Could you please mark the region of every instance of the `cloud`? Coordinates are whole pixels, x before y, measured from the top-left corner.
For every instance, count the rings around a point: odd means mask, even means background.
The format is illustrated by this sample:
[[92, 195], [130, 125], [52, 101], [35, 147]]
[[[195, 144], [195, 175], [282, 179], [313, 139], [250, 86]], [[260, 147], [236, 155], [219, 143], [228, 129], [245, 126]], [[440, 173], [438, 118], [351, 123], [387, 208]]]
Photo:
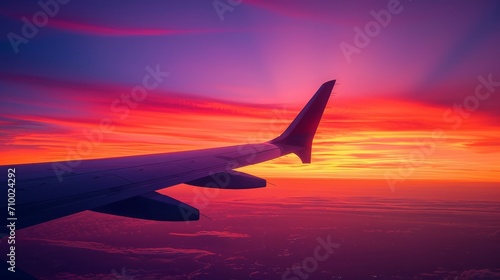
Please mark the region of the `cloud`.
[[148, 256], [184, 256], [191, 255], [197, 258], [214, 254], [212, 252], [200, 249], [186, 248], [160, 247], [145, 248], [137, 247], [114, 247], [104, 243], [86, 241], [68, 240], [57, 240], [33, 238], [27, 238], [24, 240], [34, 241], [52, 246], [54, 246], [81, 249], [100, 252], [110, 254], [122, 254], [134, 256], [137, 255]]
[[[180, 35], [204, 33], [223, 32], [232, 32], [235, 30], [229, 29], [183, 29], [161, 28], [138, 27], [137, 23], [134, 27], [122, 26], [116, 24], [112, 25], [108, 24], [94, 24], [65, 19], [55, 18], [51, 18], [47, 23], [47, 27], [57, 30], [79, 34], [98, 36], [124, 37], [129, 36], [163, 36]], [[3, 12], [2, 15], [20, 22], [24, 15]]]
[[[117, 101], [121, 108], [126, 105], [121, 100], [122, 95], [131, 91], [129, 86], [121, 84], [80, 82], [0, 72], [0, 80], [23, 89], [19, 95], [9, 95], [1, 106], [0, 120], [8, 124], [9, 129], [0, 136], [1, 151], [4, 155], [0, 161], [4, 164], [26, 163], [33, 161], [52, 161], [65, 160], [68, 154], [67, 147], [74, 149], [78, 143], [87, 139], [83, 132], [98, 129], [101, 119], [111, 119], [114, 130], [103, 134], [102, 141], [94, 147], [91, 154], [81, 157], [84, 159], [178, 151], [267, 141], [279, 135], [292, 120], [301, 108], [289, 107], [285, 112], [280, 104], [256, 104], [223, 100], [163, 89], [149, 92], [147, 98], [133, 107], [127, 107], [125, 112], [112, 107]], [[313, 154], [313, 164], [291, 172], [286, 171], [297, 167], [295, 156], [260, 165], [260, 171], [278, 177], [283, 174], [318, 176], [333, 169], [344, 177], [351, 176], [358, 177], [361, 169], [365, 178], [380, 178], [381, 172], [397, 170], [410, 156], [421, 152], [421, 142], [429, 151], [428, 141], [434, 142], [434, 148], [423, 156], [417, 154], [419, 175], [428, 178], [449, 178], [450, 172], [464, 178], [477, 178], [478, 174], [485, 180], [495, 177], [491, 166], [495, 166], [500, 138], [490, 131], [498, 130], [498, 122], [487, 113], [477, 112], [473, 118], [464, 119], [459, 129], [453, 129], [452, 124], [444, 121], [442, 115], [448, 108], [433, 104], [417, 103], [399, 99], [364, 98], [335, 100], [335, 106], [343, 110], [326, 110], [314, 141]], [[433, 139], [434, 129], [441, 129], [445, 136], [441, 139]], [[457, 152], [462, 160], [451, 165], [444, 162], [457, 157]], [[472, 167], [466, 162], [480, 163]]]
[[414, 232], [411, 230], [381, 230], [379, 229], [375, 230], [371, 230], [365, 229], [364, 232], [373, 233], [379, 233], [396, 234], [400, 233], [405, 234], [410, 234]]
[[500, 136], [496, 137], [488, 137], [484, 139], [471, 140], [464, 143], [463, 142], [463, 146], [466, 150], [467, 149], [473, 150], [480, 153], [489, 153], [493, 150], [498, 150], [498, 149], [500, 145]]
[[499, 229], [495, 231], [487, 234], [488, 237], [492, 237], [495, 238], [500, 237], [500, 229]]
[[[314, 6], [309, 3], [301, 1], [276, 1], [254, 0], [248, 0], [243, 3], [280, 15], [296, 19], [330, 24], [334, 24], [337, 26], [341, 25], [347, 27], [362, 23], [365, 19], [364, 15], [357, 13], [343, 13], [342, 10], [350, 10], [355, 7], [359, 8], [360, 3], [353, 4], [351, 1], [345, 1], [338, 6], [337, 3], [327, 1], [321, 2], [316, 2]], [[321, 11], [332, 9], [339, 11], [334, 17]]]
[[195, 237], [202, 236], [213, 236], [221, 238], [246, 238], [251, 237], [247, 234], [236, 233], [225, 231], [199, 231], [195, 233], [169, 233], [170, 235], [177, 236]]
[[499, 279], [500, 277], [500, 272], [495, 272], [488, 269], [470, 269], [472, 270], [468, 270], [464, 271], [458, 275], [453, 278], [449, 278], [449, 279], [458, 280], [492, 280]]
[[48, 22], [48, 26], [56, 29], [78, 33], [88, 34], [102, 36], [151, 36], [174, 35], [185, 34], [190, 33], [201, 32], [201, 30], [186, 30], [166, 29], [144, 28], [132, 28], [120, 27], [102, 26], [78, 22], [66, 20], [52, 19]]

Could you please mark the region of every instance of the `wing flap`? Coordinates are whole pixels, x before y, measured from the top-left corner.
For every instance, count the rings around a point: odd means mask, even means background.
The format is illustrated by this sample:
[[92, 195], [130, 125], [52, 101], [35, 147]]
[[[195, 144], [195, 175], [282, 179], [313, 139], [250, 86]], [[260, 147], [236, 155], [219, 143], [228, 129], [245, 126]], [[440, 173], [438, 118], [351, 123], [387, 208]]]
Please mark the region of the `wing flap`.
[[165, 195], [160, 194], [156, 192], [152, 192], [116, 202], [92, 209], [92, 211], [121, 216], [148, 220], [163, 221], [190, 221], [199, 220], [199, 210], [189, 205]]
[[232, 189], [246, 189], [261, 188], [266, 186], [266, 180], [258, 177], [241, 172], [233, 171], [229, 172], [221, 172], [210, 174], [212, 175], [185, 182], [186, 184], [194, 186], [211, 188]]

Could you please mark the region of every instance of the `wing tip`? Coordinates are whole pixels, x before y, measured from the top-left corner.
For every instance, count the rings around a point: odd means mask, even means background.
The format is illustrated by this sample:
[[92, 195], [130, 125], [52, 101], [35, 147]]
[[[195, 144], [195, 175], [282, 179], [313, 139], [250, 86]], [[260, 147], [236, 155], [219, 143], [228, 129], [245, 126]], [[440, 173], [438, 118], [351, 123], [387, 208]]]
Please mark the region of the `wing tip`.
[[312, 142], [318, 126], [335, 84], [336, 80], [331, 80], [322, 84], [316, 93], [312, 96], [310, 100], [283, 133], [278, 137], [270, 141], [270, 143], [278, 145], [282, 147], [287, 146], [291, 146], [294, 148], [287, 148], [288, 152], [292, 152], [298, 155], [303, 163], [311, 163], [311, 154]]

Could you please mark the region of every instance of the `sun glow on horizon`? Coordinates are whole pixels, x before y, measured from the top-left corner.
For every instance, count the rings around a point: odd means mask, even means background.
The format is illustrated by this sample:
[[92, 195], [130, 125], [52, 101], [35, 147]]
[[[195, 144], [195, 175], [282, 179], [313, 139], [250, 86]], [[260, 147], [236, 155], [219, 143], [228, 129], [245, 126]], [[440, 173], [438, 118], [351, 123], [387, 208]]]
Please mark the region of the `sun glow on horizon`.
[[[495, 139], [499, 139], [498, 125], [488, 114], [476, 113], [473, 117], [462, 120], [459, 128], [454, 128], [454, 123], [443, 118], [443, 113], [450, 108], [444, 106], [430, 105], [395, 99], [366, 98], [357, 100], [337, 96], [331, 99], [318, 129], [313, 146], [313, 164], [303, 165], [295, 155], [289, 155], [269, 162], [242, 168], [243, 171], [269, 177], [336, 178], [379, 179], [392, 176], [401, 179], [442, 179], [489, 181], [498, 181], [499, 159]], [[12, 133], [3, 146], [1, 164], [12, 164], [112, 157], [132, 155], [171, 152], [269, 141], [281, 133], [300, 110], [299, 106], [289, 107], [282, 105], [256, 105], [180, 96], [170, 98], [165, 94], [157, 94], [131, 111], [123, 121], [120, 116], [106, 108], [106, 99], [96, 95], [87, 97], [89, 107], [76, 104], [70, 109], [77, 113], [82, 107], [88, 112], [84, 118], [62, 119], [53, 116], [19, 115], [3, 121], [7, 125], [20, 126], [25, 128]], [[112, 120], [109, 131], [99, 131], [101, 119]], [[434, 137], [435, 130], [442, 131], [439, 138]], [[87, 111], [94, 110], [95, 115]]]

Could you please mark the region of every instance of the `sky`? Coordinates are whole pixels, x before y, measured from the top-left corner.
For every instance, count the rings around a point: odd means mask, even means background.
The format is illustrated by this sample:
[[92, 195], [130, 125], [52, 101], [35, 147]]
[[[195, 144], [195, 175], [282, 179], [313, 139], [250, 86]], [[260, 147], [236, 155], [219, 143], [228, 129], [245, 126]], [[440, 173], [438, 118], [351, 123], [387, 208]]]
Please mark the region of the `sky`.
[[[316, 248], [330, 239], [335, 248], [308, 273], [310, 279], [437, 279], [462, 280], [499, 278], [500, 170], [500, 1], [437, 1], [423, 0], [353, 1], [241, 0], [171, 1], [63, 0], [19, 1], [0, 1], [0, 166], [7, 167], [24, 163], [64, 161], [180, 151], [268, 141], [281, 134], [322, 83], [336, 78], [336, 84], [313, 143], [312, 163], [304, 166], [294, 154], [240, 170], [267, 179], [268, 187], [252, 190], [213, 190], [182, 185], [158, 191], [200, 209], [201, 221], [185, 223], [146, 221], [85, 211], [17, 231], [18, 268], [40, 279], [300, 279], [283, 275], [295, 268], [309, 266]], [[0, 252], [9, 249], [5, 238], [0, 240]]]
[[[500, 71], [497, 51], [500, 46], [500, 6], [497, 1], [457, 1], [451, 6], [445, 1], [353, 1], [249, 1], [148, 1], [144, 2], [100, 1], [69, 1], [43, 7], [33, 1], [3, 1], [0, 5], [0, 33], [5, 35], [0, 41], [0, 121], [3, 127], [0, 137], [2, 158], [0, 164], [8, 164], [67, 160], [73, 151], [82, 159], [188, 150], [270, 140], [280, 134], [321, 84], [335, 78], [337, 83], [315, 140], [312, 165], [304, 167], [294, 155], [247, 169], [274, 177], [380, 178], [381, 174], [388, 178], [449, 179], [472, 181], [499, 181], [499, 91]], [[142, 84], [148, 68], [159, 73], [153, 88], [135, 100], [139, 93], [133, 89]], [[111, 121], [113, 129], [92, 135], [103, 119]], [[77, 144], [93, 139], [91, 151], [80, 152]]]

